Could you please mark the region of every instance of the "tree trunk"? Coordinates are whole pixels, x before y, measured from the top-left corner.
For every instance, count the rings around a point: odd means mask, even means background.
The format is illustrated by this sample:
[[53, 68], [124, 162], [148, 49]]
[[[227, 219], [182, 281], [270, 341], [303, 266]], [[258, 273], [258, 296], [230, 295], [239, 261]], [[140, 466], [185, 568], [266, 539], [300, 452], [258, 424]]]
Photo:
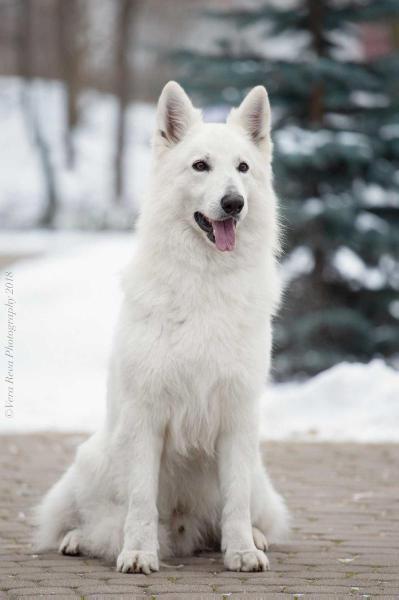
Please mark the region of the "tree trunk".
[[118, 107], [116, 133], [115, 161], [114, 166], [115, 179], [114, 196], [117, 203], [122, 203], [124, 187], [123, 160], [126, 136], [126, 110], [129, 100], [129, 89], [130, 85], [129, 68], [129, 41], [132, 18], [135, 7], [135, 0], [119, 0], [119, 6], [116, 31], [116, 62], [115, 66], [116, 80], [115, 84]]
[[[317, 58], [325, 57], [326, 47], [326, 43], [323, 32], [324, 0], [307, 0], [309, 13], [309, 28], [312, 38], [312, 46]], [[318, 126], [322, 123], [324, 115], [324, 86], [322, 81], [315, 83], [312, 90], [311, 89], [309, 112], [311, 124]]]
[[[326, 254], [322, 244], [325, 236], [324, 227], [322, 223], [316, 223], [313, 234], [314, 246], [313, 259], [314, 257], [314, 268], [311, 275], [311, 279], [315, 301], [320, 305], [326, 304], [325, 289], [323, 281], [324, 280], [326, 264]], [[309, 29], [312, 39], [312, 47], [316, 57], [316, 61], [325, 56], [327, 52], [327, 44], [324, 35], [323, 25], [324, 9], [324, 0], [307, 0], [309, 13]], [[313, 127], [318, 127], [322, 126], [324, 118], [324, 99], [325, 89], [322, 81], [317, 81], [311, 90], [309, 106], [309, 121]], [[319, 181], [314, 181], [312, 192], [313, 197], [319, 197]]]
[[73, 132], [78, 122], [79, 117], [78, 102], [80, 87], [80, 74], [82, 59], [82, 48], [79, 38], [79, 34], [81, 30], [81, 23], [80, 4], [79, 0], [58, 0], [57, 12], [60, 67], [61, 76], [65, 84], [66, 100], [66, 111], [65, 150], [67, 166], [72, 169], [75, 164], [75, 154], [73, 142]]
[[58, 204], [55, 174], [51, 160], [51, 149], [42, 131], [41, 124], [36, 112], [34, 103], [31, 98], [30, 91], [33, 70], [32, 65], [33, 57], [32, 26], [33, 0], [21, 0], [19, 20], [19, 54], [18, 52], [19, 73], [24, 82], [21, 94], [21, 101], [23, 112], [26, 120], [28, 135], [33, 141], [38, 153], [43, 179], [45, 183], [46, 193], [45, 207], [42, 215], [39, 221], [40, 225], [47, 227], [53, 226]]

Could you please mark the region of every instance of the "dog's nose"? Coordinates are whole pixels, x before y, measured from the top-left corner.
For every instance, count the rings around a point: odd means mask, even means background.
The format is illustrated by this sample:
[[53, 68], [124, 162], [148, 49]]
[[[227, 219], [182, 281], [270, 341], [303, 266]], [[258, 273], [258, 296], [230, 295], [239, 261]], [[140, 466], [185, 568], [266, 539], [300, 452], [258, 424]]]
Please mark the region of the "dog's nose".
[[234, 193], [229, 193], [224, 196], [221, 200], [221, 205], [224, 211], [231, 216], [235, 216], [239, 214], [243, 208], [244, 204], [244, 198], [240, 194]]

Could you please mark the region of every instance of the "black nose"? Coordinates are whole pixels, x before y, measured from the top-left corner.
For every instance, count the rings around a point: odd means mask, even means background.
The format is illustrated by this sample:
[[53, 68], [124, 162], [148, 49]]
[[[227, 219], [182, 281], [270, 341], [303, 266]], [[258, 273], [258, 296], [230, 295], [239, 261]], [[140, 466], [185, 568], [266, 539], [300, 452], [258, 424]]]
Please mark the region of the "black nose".
[[221, 205], [224, 211], [228, 214], [232, 216], [238, 215], [241, 211], [244, 205], [244, 198], [240, 194], [234, 193], [229, 193], [224, 196], [221, 200]]

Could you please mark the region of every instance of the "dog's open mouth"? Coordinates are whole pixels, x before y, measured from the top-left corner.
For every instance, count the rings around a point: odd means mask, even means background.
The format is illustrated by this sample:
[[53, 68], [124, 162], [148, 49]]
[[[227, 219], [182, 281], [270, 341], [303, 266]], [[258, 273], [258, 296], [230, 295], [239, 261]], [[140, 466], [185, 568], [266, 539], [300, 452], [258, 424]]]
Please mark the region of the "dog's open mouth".
[[195, 212], [194, 214], [194, 218], [199, 227], [206, 233], [209, 240], [215, 244], [219, 251], [232, 251], [235, 246], [236, 227], [238, 221], [231, 217], [221, 220], [212, 220], [206, 217], [203, 213]]

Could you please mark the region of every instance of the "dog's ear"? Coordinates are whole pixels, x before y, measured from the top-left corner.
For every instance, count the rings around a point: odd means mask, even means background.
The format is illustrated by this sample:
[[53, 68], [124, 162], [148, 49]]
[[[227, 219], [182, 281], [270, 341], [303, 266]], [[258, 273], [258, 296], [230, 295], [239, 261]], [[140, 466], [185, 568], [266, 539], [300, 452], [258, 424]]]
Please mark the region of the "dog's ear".
[[201, 114], [199, 110], [194, 108], [189, 98], [181, 86], [174, 81], [169, 81], [164, 87], [159, 99], [157, 111], [157, 133], [168, 146], [178, 143], [185, 135], [190, 127], [201, 121]]
[[247, 133], [252, 141], [262, 150], [270, 149], [270, 134], [271, 114], [269, 101], [267, 92], [265, 87], [259, 85], [252, 89], [243, 100], [239, 107], [231, 110], [227, 120], [228, 125], [238, 126], [244, 129]]

